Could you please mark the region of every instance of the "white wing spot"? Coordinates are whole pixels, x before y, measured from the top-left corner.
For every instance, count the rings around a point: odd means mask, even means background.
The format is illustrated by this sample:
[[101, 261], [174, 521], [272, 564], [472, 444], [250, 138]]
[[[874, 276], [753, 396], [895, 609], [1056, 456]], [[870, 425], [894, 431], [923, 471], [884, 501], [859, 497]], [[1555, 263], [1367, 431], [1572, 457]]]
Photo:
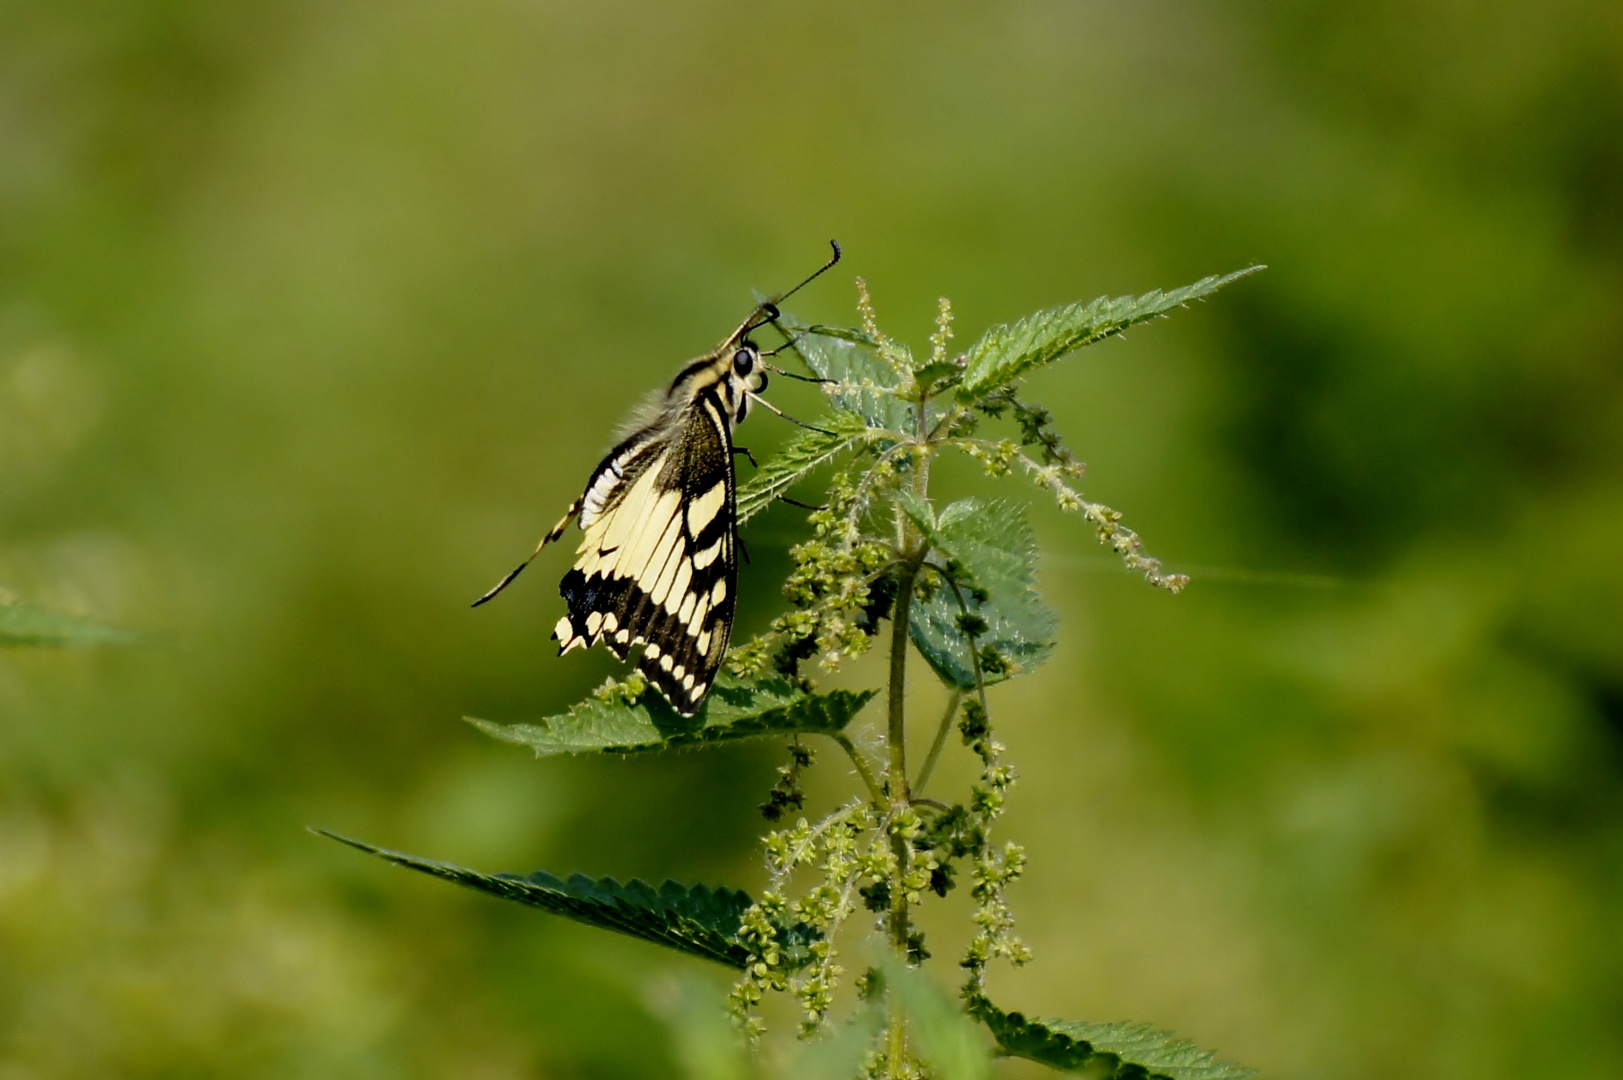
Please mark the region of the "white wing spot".
[[593, 611], [588, 614], [586, 618], [586, 625], [588, 633], [591, 637], [596, 637], [603, 623], [604, 617], [601, 612]]
[[645, 659], [652, 660], [656, 660], [660, 658], [661, 654], [660, 646], [656, 643], [652, 643], [647, 646], [644, 655]]
[[725, 537], [718, 537], [715, 543], [697, 553], [693, 558], [693, 565], [698, 569], [703, 569], [715, 562], [721, 552]]

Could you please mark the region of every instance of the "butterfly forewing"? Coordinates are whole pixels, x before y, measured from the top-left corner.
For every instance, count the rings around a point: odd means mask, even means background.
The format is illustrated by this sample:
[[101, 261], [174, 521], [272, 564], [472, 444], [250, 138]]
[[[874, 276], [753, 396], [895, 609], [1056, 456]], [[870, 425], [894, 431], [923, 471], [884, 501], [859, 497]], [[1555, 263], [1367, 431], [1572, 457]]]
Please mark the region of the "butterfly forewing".
[[570, 610], [554, 631], [563, 651], [602, 641], [622, 660], [633, 646], [644, 646], [638, 668], [681, 714], [692, 715], [708, 692], [727, 648], [736, 600], [735, 504], [730, 427], [715, 391], [699, 393], [676, 417], [674, 425], [655, 425], [631, 436], [607, 455], [586, 488], [579, 520], [584, 534], [575, 563], [559, 586]]

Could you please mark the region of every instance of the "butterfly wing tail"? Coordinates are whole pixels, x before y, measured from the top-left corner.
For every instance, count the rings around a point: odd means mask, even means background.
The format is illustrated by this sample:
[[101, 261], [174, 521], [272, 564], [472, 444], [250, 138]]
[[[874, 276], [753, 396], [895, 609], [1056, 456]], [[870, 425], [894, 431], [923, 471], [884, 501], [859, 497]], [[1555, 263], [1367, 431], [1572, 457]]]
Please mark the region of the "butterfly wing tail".
[[539, 542], [532, 554], [523, 561], [492, 588], [470, 605], [476, 608], [488, 602], [508, 587], [548, 545], [560, 538], [571, 522], [580, 512], [582, 505], [582, 499], [576, 499], [567, 510], [565, 514]]

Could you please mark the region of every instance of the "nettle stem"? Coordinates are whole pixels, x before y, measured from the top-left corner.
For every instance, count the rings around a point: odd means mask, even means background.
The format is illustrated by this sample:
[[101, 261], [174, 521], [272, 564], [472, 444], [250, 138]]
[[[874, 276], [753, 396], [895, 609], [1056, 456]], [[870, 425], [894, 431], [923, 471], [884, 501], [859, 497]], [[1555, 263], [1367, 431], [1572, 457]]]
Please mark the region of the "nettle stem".
[[962, 690], [954, 690], [951, 694], [944, 714], [913, 790], [915, 796], [924, 791], [932, 775], [964, 696]]
[[[909, 644], [911, 601], [916, 580], [927, 551], [927, 545], [921, 540], [904, 561], [898, 582], [892, 625], [889, 686], [888, 735], [889, 767], [886, 775], [891, 819], [910, 810], [911, 797], [907, 779], [905, 715], [906, 669]], [[892, 947], [900, 962], [906, 963], [910, 930], [908, 901], [902, 875], [909, 861], [908, 839], [893, 831], [890, 841], [896, 869], [891, 885], [889, 928]], [[906, 1060], [906, 1037], [905, 1020], [892, 991], [888, 1046], [888, 1077], [896, 1078], [904, 1075]]]
[[[893, 612], [889, 677], [887, 742], [889, 763], [887, 781], [891, 821], [912, 813], [906, 754], [906, 674], [910, 637], [910, 618], [916, 581], [930, 550], [930, 541], [899, 514], [903, 555]], [[892, 879], [889, 927], [892, 948], [900, 964], [909, 960], [910, 925], [907, 887], [904, 878], [911, 863], [910, 838], [893, 829], [890, 842], [896, 868]], [[893, 990], [890, 999], [887, 1074], [891, 1080], [899, 1080], [907, 1071], [906, 1021]], [[929, 475], [930, 449], [926, 428], [927, 396], [920, 393], [916, 412], [914, 493], [922, 499], [927, 497]]]

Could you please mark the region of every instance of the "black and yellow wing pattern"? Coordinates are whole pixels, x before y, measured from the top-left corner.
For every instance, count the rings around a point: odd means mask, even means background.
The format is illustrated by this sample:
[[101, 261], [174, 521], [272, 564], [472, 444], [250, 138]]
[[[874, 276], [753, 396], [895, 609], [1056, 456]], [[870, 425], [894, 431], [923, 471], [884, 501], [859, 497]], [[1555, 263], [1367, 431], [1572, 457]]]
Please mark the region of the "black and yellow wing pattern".
[[574, 565], [561, 581], [560, 590], [570, 609], [554, 629], [562, 652], [602, 641], [623, 661], [635, 645], [644, 647], [637, 667], [680, 713], [692, 715], [709, 691], [727, 649], [733, 620], [737, 577], [733, 451], [728, 418], [718, 395], [709, 389], [683, 408], [667, 431], [659, 423], [632, 435], [606, 457], [588, 483], [578, 516], [584, 533]]
[[[638, 668], [683, 716], [696, 713], [714, 682], [729, 644], [736, 604], [737, 566], [736, 510], [732, 427], [742, 423], [766, 386], [769, 363], [747, 334], [779, 318], [776, 301], [763, 301], [716, 349], [684, 366], [667, 389], [593, 471], [584, 491], [525, 561], [475, 603], [476, 607], [497, 595], [577, 518], [584, 534], [573, 565], [559, 585], [569, 610], [554, 627], [561, 653], [602, 642], [622, 661], [641, 646]], [[833, 258], [784, 297], [791, 294], [840, 261], [840, 246], [833, 242]]]

